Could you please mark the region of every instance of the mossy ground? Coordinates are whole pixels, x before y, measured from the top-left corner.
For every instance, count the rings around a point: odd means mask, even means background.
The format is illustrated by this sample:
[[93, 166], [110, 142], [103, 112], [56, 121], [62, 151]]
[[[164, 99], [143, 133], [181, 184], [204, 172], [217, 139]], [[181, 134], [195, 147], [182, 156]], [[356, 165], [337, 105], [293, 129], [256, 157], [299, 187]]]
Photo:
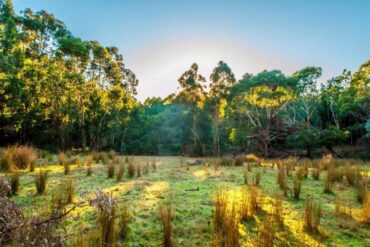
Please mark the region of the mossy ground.
[[[159, 203], [163, 201], [171, 201], [174, 212], [174, 238], [176, 246], [210, 246], [212, 242], [213, 195], [220, 187], [228, 187], [231, 193], [239, 191], [244, 186], [243, 175], [245, 167], [232, 167], [192, 166], [188, 169], [180, 164], [180, 157], [155, 157], [158, 166], [154, 172], [151, 166], [149, 174], [129, 179], [126, 175], [121, 182], [107, 178], [107, 166], [100, 164], [94, 164], [92, 176], [86, 176], [86, 167], [71, 165], [71, 175], [64, 175], [63, 167], [59, 165], [47, 165], [37, 168], [35, 172], [41, 169], [49, 170], [49, 177], [46, 191], [42, 196], [36, 195], [33, 173], [24, 172], [21, 177], [21, 184], [18, 194], [12, 198], [23, 208], [26, 216], [37, 215], [49, 209], [52, 194], [60, 189], [60, 185], [67, 182], [70, 176], [74, 179], [76, 190], [75, 203], [87, 201], [94, 196], [94, 191], [98, 189], [111, 193], [118, 202], [118, 208], [126, 202], [133, 217], [130, 225], [131, 231], [126, 243], [118, 242], [118, 246], [160, 246], [162, 239], [161, 227], [157, 216]], [[301, 200], [294, 200], [290, 195], [284, 199], [284, 227], [275, 234], [275, 246], [370, 246], [370, 227], [360, 223], [360, 216], [361, 206], [356, 200], [356, 188], [348, 186], [345, 182], [335, 184], [331, 195], [323, 193], [324, 180], [326, 175], [324, 171], [321, 176], [319, 181], [313, 180], [310, 176], [302, 182]], [[266, 213], [270, 211], [274, 196], [282, 193], [277, 183], [277, 170], [267, 167], [254, 167], [248, 174], [250, 182], [257, 171], [261, 171], [261, 180], [260, 187], [265, 196], [263, 210], [253, 220], [240, 224], [241, 246], [253, 246], [258, 233], [258, 225]], [[95, 209], [86, 203], [69, 214], [58, 229], [72, 247], [80, 232], [87, 233], [91, 230], [97, 229], [97, 218]], [[312, 195], [315, 201], [322, 205], [323, 213], [320, 231], [320, 236], [314, 236], [304, 231], [302, 225], [302, 219], [305, 206], [305, 199], [308, 195]], [[340, 198], [347, 206], [351, 208], [352, 216], [335, 216], [335, 197]], [[152, 161], [154, 157], [135, 157], [135, 160], [144, 164], [148, 161]], [[291, 189], [294, 176], [288, 176], [288, 184]]]

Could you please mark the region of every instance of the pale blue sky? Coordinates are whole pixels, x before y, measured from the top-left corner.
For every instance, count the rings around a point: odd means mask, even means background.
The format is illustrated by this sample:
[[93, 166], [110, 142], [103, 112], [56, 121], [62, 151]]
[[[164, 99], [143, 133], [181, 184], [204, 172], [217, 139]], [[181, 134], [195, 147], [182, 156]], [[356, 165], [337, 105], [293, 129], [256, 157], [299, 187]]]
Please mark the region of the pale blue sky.
[[126, 65], [135, 72], [140, 81], [137, 98], [142, 99], [149, 96], [164, 96], [177, 90], [177, 79], [194, 61], [199, 64], [201, 72], [208, 78], [211, 71], [218, 61], [222, 60], [229, 64], [239, 79], [246, 72], [257, 73], [264, 69], [280, 69], [286, 73], [291, 73], [307, 65], [321, 66], [324, 72], [322, 81], [338, 74], [345, 68], [353, 70], [370, 58], [370, 0], [322, 0], [300, 1], [276, 0], [264, 1], [232, 0], [226, 1], [212, 0], [130, 0], [14, 0], [15, 10], [20, 11], [27, 7], [37, 10], [43, 9], [54, 14], [59, 19], [65, 22], [74, 35], [86, 40], [97, 40], [107, 46], [116, 45], [125, 57]]

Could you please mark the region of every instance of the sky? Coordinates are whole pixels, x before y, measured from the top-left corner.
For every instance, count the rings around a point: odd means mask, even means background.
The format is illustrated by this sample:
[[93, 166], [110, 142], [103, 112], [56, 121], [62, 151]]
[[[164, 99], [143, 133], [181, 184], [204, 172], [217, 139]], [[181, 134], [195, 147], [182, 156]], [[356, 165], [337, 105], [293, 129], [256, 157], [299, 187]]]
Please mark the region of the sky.
[[286, 74], [290, 74], [306, 66], [320, 66], [323, 70], [321, 82], [338, 75], [345, 69], [354, 71], [363, 63], [370, 58], [370, 0], [279, 0], [222, 0], [61, 0], [13, 0], [16, 12], [29, 8], [37, 11], [42, 9], [52, 13], [66, 24], [73, 35], [84, 40], [96, 40], [105, 46], [115, 46], [119, 48], [124, 57], [126, 66], [132, 70], [139, 79], [138, 94], [137, 98], [142, 101], [148, 97], [164, 97], [178, 90], [178, 79], [195, 61], [199, 66], [200, 71], [209, 81], [209, 75], [220, 59], [228, 64], [239, 80], [246, 73], [257, 73], [263, 70], [279, 69]]

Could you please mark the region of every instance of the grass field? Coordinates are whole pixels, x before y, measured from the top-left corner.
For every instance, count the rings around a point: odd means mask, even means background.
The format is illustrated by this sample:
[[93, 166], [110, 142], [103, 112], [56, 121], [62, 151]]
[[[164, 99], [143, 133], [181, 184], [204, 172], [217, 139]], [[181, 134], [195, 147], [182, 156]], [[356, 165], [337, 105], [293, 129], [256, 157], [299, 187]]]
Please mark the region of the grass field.
[[[160, 246], [164, 238], [158, 216], [158, 205], [170, 201], [173, 211], [173, 242], [175, 246], [211, 246], [214, 238], [213, 224], [214, 200], [216, 192], [223, 189], [231, 199], [237, 201], [245, 187], [244, 176], [245, 171], [250, 184], [258, 171], [262, 175], [259, 188], [263, 196], [262, 208], [251, 219], [238, 223], [240, 246], [256, 246], [256, 241], [263, 226], [264, 218], [274, 210], [275, 198], [283, 193], [277, 182], [278, 168], [272, 168], [270, 161], [263, 163], [259, 166], [253, 166], [249, 172], [244, 166], [213, 166], [211, 161], [198, 165], [185, 165], [193, 159], [174, 157], [156, 157], [156, 170], [149, 166], [149, 173], [129, 178], [125, 175], [119, 183], [115, 178], [107, 178], [107, 166], [100, 163], [92, 164], [92, 176], [87, 176], [87, 167], [72, 165], [70, 175], [65, 175], [63, 166], [59, 165], [55, 156], [51, 165], [39, 166], [33, 173], [27, 172], [21, 173], [19, 192], [11, 198], [22, 207], [27, 217], [36, 216], [48, 211], [53, 195], [72, 178], [75, 185], [75, 198], [67, 207], [68, 209], [81, 202], [58, 226], [57, 230], [71, 246], [76, 245], [77, 240], [98, 228], [97, 211], [86, 202], [95, 196], [94, 192], [99, 189], [112, 195], [117, 201], [117, 208], [127, 204], [131, 216], [129, 236], [125, 241], [117, 241], [117, 246]], [[356, 201], [357, 188], [348, 185], [345, 180], [333, 184], [333, 193], [323, 193], [326, 173], [322, 172], [319, 180], [313, 180], [310, 171], [307, 178], [302, 180], [300, 200], [292, 198], [292, 186], [296, 171], [291, 172], [286, 178], [288, 187], [287, 196], [283, 197], [283, 226], [274, 231], [274, 246], [370, 246], [370, 227], [361, 221], [362, 213], [362, 205]], [[322, 214], [319, 233], [313, 234], [303, 228], [303, 219], [306, 203], [306, 199], [310, 194], [314, 201], [322, 206]], [[49, 170], [46, 192], [41, 195], [36, 195], [34, 176], [40, 170]], [[143, 165], [152, 161], [154, 157], [134, 157], [135, 161]], [[367, 173], [368, 167], [361, 162], [361, 168]], [[342, 208], [341, 213], [336, 212], [336, 205]]]

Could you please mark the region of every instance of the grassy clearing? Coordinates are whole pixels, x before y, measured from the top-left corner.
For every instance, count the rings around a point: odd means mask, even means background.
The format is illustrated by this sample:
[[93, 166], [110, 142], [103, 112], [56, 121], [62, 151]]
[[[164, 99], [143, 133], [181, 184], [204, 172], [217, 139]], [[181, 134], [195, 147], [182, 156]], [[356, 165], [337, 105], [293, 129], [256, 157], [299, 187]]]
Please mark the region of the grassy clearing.
[[[126, 207], [131, 216], [129, 226], [130, 231], [123, 246], [159, 246], [164, 242], [161, 222], [158, 218], [159, 206], [171, 201], [173, 232], [172, 238], [175, 246], [211, 246], [214, 238], [213, 225], [213, 203], [217, 191], [221, 188], [227, 188], [229, 198], [235, 201], [242, 197], [246, 176], [251, 182], [260, 173], [259, 189], [263, 197], [262, 208], [250, 219], [239, 224], [239, 245], [244, 246], [252, 246], [262, 238], [267, 239], [271, 238], [269, 216], [276, 214], [277, 197], [283, 199], [279, 204], [279, 215], [283, 217], [281, 226], [274, 230], [274, 245], [282, 246], [370, 246], [370, 227], [360, 223], [362, 205], [357, 200], [357, 188], [344, 181], [332, 184], [332, 193], [323, 193], [327, 172], [322, 170], [319, 181], [311, 176], [301, 179], [300, 199], [295, 199], [293, 190], [297, 169], [284, 178], [288, 197], [281, 197], [284, 193], [277, 181], [278, 169], [265, 162], [261, 167], [231, 166], [220, 166], [192, 165], [177, 157], [156, 157], [155, 170], [150, 168], [148, 173], [144, 172], [139, 176], [127, 176], [127, 170], [120, 180], [107, 178], [107, 165], [89, 161], [89, 166], [70, 164], [70, 174], [65, 175], [64, 167], [58, 164], [39, 166], [33, 173], [27, 172], [20, 174], [21, 180], [17, 194], [11, 198], [22, 207], [26, 216], [37, 215], [49, 208], [52, 197], [67, 181], [74, 181], [74, 197], [70, 207], [75, 203], [86, 201], [94, 197], [95, 191], [99, 189], [110, 194], [116, 199], [118, 208]], [[57, 229], [73, 246], [81, 230], [86, 233], [96, 229], [97, 213], [93, 206], [84, 203], [69, 215]], [[308, 196], [312, 196], [312, 200], [321, 206], [322, 216], [319, 229], [320, 234], [313, 234], [304, 230], [304, 215]], [[34, 176], [41, 171], [48, 171], [48, 178], [45, 192], [41, 195], [36, 195]], [[144, 167], [153, 163], [153, 157], [132, 157]], [[350, 208], [348, 215], [335, 213], [339, 197], [343, 207]], [[92, 176], [87, 176], [88, 166], [93, 170]], [[123, 240], [117, 239], [119, 247]]]

